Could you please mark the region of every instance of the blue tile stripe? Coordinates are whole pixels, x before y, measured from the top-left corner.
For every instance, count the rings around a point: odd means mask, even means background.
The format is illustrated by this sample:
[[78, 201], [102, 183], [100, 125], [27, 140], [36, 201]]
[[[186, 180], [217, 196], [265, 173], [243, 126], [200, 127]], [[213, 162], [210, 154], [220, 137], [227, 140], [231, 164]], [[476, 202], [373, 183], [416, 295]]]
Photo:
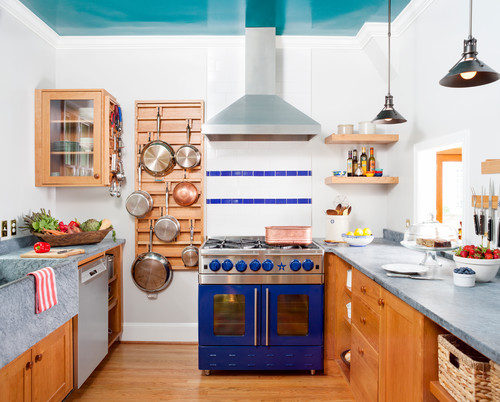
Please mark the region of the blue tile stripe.
[[221, 204], [271, 204], [269, 205], [277, 204], [282, 205], [286, 204], [290, 205], [305, 204], [312, 204], [312, 198], [214, 198], [206, 199], [206, 204], [214, 205]]
[[226, 170], [224, 171], [207, 171], [205, 176], [212, 177], [222, 177], [237, 176], [239, 177], [244, 176], [265, 177], [288, 176], [301, 176], [299, 177], [308, 176], [312, 176], [312, 170], [281, 170], [273, 171], [275, 170], [264, 171], [260, 170], [252, 171], [248, 171], [236, 170], [230, 171]]

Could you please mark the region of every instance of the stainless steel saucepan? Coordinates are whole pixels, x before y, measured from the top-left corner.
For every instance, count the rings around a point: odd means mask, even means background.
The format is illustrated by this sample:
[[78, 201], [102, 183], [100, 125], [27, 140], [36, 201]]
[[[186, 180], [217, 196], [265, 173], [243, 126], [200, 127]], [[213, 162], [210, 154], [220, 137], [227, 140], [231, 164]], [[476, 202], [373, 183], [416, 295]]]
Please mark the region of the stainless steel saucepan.
[[166, 192], [165, 196], [166, 210], [166, 214], [157, 220], [154, 229], [155, 235], [161, 240], [166, 242], [170, 242], [176, 239], [180, 232], [180, 224], [176, 218], [168, 214], [168, 197], [169, 193], [168, 188], [168, 183], [166, 183]]
[[189, 120], [187, 120], [187, 126], [186, 130], [187, 140], [186, 144], [181, 146], [175, 153], [175, 159], [178, 165], [185, 169], [190, 169], [196, 167], [200, 163], [201, 159], [201, 154], [199, 150], [194, 146], [190, 144], [191, 128]]
[[194, 229], [193, 220], [190, 220], [190, 245], [183, 249], [181, 257], [183, 262], [186, 267], [192, 267], [198, 265], [199, 257], [199, 252], [198, 248], [193, 245]]
[[175, 155], [172, 147], [167, 143], [160, 139], [160, 124], [161, 120], [160, 111], [160, 107], [158, 107], [157, 118], [157, 139], [146, 144], [141, 153], [140, 160], [145, 170], [153, 176], [164, 176], [172, 171], [175, 165]]
[[153, 199], [149, 193], [141, 189], [141, 184], [142, 168], [139, 163], [138, 170], [138, 183], [139, 189], [135, 191], [127, 197], [126, 204], [126, 208], [128, 213], [136, 217], [142, 217], [151, 211], [153, 207]]
[[172, 270], [171, 265], [168, 259], [162, 255], [152, 251], [153, 226], [151, 220], [150, 223], [148, 252], [139, 254], [132, 265], [131, 272], [135, 285], [140, 289], [148, 293], [148, 298], [153, 299], [157, 298], [157, 293], [166, 288], [172, 279]]

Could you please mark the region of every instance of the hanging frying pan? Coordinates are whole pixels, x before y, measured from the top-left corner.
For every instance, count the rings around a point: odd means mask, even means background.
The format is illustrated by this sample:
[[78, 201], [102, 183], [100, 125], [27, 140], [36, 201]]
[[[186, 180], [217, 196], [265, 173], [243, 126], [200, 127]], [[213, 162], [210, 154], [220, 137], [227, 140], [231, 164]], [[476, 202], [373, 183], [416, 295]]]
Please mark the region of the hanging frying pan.
[[192, 267], [198, 265], [199, 256], [199, 252], [197, 247], [193, 246], [194, 228], [193, 223], [193, 219], [190, 222], [190, 245], [185, 248], [182, 252], [181, 257], [183, 262], [186, 267]]
[[139, 189], [135, 191], [127, 197], [126, 204], [126, 208], [128, 213], [136, 217], [142, 217], [151, 211], [153, 207], [153, 199], [149, 193], [141, 189], [141, 183], [142, 169], [140, 163], [138, 166], [138, 185]]
[[184, 181], [177, 184], [173, 191], [173, 197], [176, 203], [181, 206], [185, 207], [193, 205], [198, 199], [199, 195], [198, 190], [194, 184], [185, 180], [186, 178], [186, 171], [184, 171]]
[[158, 219], [155, 225], [154, 230], [156, 236], [161, 240], [166, 242], [170, 242], [176, 239], [180, 232], [180, 224], [176, 218], [168, 214], [168, 183], [166, 183], [166, 193], [165, 197], [166, 207], [166, 214]]
[[143, 148], [140, 158], [141, 163], [147, 172], [154, 176], [164, 176], [171, 172], [175, 165], [174, 151], [170, 145], [160, 139], [160, 107], [158, 107], [157, 118], [157, 139], [150, 142]]
[[160, 254], [152, 251], [152, 246], [153, 228], [152, 221], [150, 221], [148, 252], [140, 254], [135, 260], [132, 265], [131, 272], [134, 283], [140, 289], [148, 293], [148, 298], [153, 299], [157, 299], [157, 293], [166, 288], [172, 279], [172, 272], [171, 265], [167, 258]]
[[175, 159], [178, 165], [185, 169], [190, 169], [196, 167], [200, 163], [201, 159], [201, 154], [199, 150], [194, 146], [190, 144], [191, 129], [189, 120], [187, 120], [187, 126], [186, 130], [187, 140], [186, 144], [181, 146], [175, 153]]

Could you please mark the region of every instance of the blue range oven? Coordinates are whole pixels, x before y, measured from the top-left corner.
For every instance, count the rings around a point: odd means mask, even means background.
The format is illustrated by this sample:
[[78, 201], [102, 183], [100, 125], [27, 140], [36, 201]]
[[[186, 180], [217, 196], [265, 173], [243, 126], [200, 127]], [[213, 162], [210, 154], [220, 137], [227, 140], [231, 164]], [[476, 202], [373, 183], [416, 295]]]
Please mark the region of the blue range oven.
[[313, 373], [323, 368], [323, 250], [314, 244], [306, 248], [294, 249], [273, 248], [235, 249], [205, 249], [205, 243], [201, 250], [199, 273], [199, 368], [209, 375], [211, 370], [309, 370]]

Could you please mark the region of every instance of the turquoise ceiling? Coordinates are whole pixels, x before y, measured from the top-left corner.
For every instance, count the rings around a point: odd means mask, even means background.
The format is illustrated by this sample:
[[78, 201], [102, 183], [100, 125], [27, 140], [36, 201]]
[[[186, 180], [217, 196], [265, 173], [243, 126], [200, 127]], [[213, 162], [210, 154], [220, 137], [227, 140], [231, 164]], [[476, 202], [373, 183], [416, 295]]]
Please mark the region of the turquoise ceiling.
[[[335, 35], [354, 36], [365, 22], [385, 22], [387, 18], [387, 0], [141, 0], [19, 0], [60, 35], [76, 35], [80, 36], [97, 35], [243, 35], [245, 27], [275, 26], [278, 35], [314, 35], [331, 36]], [[392, 0], [392, 14], [395, 18], [411, 0]]]

